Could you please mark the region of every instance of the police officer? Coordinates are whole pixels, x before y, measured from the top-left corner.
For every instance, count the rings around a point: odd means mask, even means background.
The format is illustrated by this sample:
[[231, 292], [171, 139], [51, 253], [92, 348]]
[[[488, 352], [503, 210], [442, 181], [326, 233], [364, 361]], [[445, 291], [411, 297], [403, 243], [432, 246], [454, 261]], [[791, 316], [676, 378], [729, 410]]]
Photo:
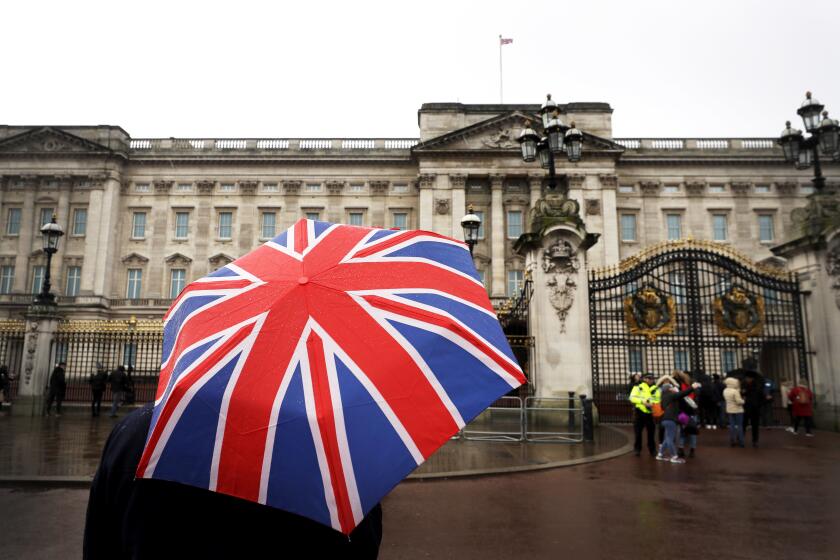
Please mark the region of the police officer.
[[660, 390], [655, 384], [655, 378], [652, 373], [647, 372], [640, 383], [633, 388], [630, 395], [630, 400], [634, 407], [633, 423], [635, 436], [634, 451], [636, 457], [640, 455], [642, 447], [642, 431], [647, 429], [647, 446], [651, 456], [656, 456], [656, 449], [654, 432], [655, 426], [652, 410], [653, 405], [660, 402], [661, 394]]

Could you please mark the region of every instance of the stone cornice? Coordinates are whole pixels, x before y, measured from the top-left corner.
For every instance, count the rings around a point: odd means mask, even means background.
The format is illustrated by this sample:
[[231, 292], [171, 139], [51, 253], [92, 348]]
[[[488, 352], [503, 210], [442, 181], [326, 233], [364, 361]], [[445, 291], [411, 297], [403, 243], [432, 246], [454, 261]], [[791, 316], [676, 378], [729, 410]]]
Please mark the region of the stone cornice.
[[346, 181], [329, 180], [325, 182], [327, 190], [329, 195], [333, 196], [337, 196], [341, 194], [345, 187]]
[[173, 181], [160, 180], [156, 180], [153, 182], [155, 194], [169, 194], [173, 185]]
[[694, 197], [698, 197], [703, 195], [707, 184], [703, 181], [689, 181], [685, 183], [686, 192], [689, 196]]
[[429, 189], [433, 188], [436, 178], [435, 174], [428, 173], [424, 173], [419, 175], [417, 180], [418, 188], [423, 189]]
[[661, 183], [658, 181], [642, 181], [639, 183], [642, 196], [648, 196], [646, 197], [654, 196], [658, 195]]
[[583, 174], [576, 174], [572, 173], [566, 175], [568, 183], [569, 188], [582, 188], [585, 181], [586, 176]]
[[239, 181], [239, 190], [242, 196], [250, 196], [255, 195], [258, 187], [259, 183], [258, 181], [248, 180], [243, 181]]
[[451, 188], [456, 189], [464, 189], [466, 185], [466, 181], [468, 176], [465, 174], [450, 174], [449, 179]]
[[737, 196], [744, 196], [748, 195], [753, 184], [749, 182], [732, 182], [731, 185], [732, 192]]
[[599, 174], [598, 176], [602, 189], [616, 189], [618, 185], [618, 176], [614, 174]]
[[368, 184], [372, 195], [384, 195], [387, 191], [390, 185], [390, 181], [384, 180], [371, 180]]
[[503, 186], [505, 175], [501, 174], [490, 174], [489, 178], [491, 185], [491, 190], [501, 190]]
[[788, 196], [795, 195], [797, 191], [798, 183], [794, 182], [776, 182], [776, 189], [780, 196]]
[[302, 181], [298, 180], [288, 180], [282, 182], [284, 194], [291, 196], [295, 196], [299, 194], [300, 186], [301, 188]]

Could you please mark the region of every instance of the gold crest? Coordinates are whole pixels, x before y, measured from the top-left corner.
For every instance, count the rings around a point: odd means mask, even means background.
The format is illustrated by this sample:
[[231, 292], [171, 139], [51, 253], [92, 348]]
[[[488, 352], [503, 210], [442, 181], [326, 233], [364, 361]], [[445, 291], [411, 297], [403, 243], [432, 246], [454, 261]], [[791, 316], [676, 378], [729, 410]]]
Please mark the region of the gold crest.
[[673, 298], [664, 294], [652, 285], [644, 285], [633, 294], [625, 298], [624, 305], [625, 322], [631, 335], [644, 335], [651, 343], [659, 336], [673, 334], [676, 322], [675, 302]]
[[744, 288], [736, 285], [731, 288], [728, 292], [714, 301], [714, 318], [720, 334], [727, 336], [735, 336], [740, 344], [745, 344], [748, 337], [763, 335], [765, 316], [765, 306], [763, 297], [751, 293]]

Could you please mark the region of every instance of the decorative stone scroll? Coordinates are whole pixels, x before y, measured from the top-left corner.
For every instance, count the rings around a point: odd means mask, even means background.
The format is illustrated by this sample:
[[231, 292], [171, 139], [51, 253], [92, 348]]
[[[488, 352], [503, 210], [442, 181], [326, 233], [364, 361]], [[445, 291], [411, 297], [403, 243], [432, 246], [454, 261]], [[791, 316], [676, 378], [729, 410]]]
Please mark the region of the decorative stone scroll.
[[613, 174], [599, 174], [599, 180], [602, 187], [614, 189], [618, 187], [618, 179], [617, 175]]
[[798, 185], [796, 182], [777, 182], [776, 185], [776, 189], [780, 196], [791, 196], [796, 194]]
[[731, 184], [732, 192], [737, 196], [746, 196], [749, 194], [752, 184], [748, 182], [733, 182]]
[[258, 181], [247, 180], [245, 181], [239, 181], [239, 191], [242, 196], [251, 196], [255, 195], [258, 187]]
[[457, 189], [465, 189], [466, 185], [467, 175], [463, 174], [453, 174], [449, 175], [450, 188]]
[[429, 189], [433, 188], [435, 182], [436, 174], [419, 174], [417, 182], [419, 189]]
[[326, 181], [326, 187], [330, 196], [337, 196], [341, 194], [345, 186], [345, 181], [338, 181], [332, 180], [330, 181]]
[[642, 196], [649, 197], [653, 196], [657, 196], [659, 192], [660, 184], [658, 181], [644, 181], [639, 183]]
[[168, 194], [171, 190], [174, 181], [157, 180], [153, 182], [155, 194]]
[[282, 182], [284, 194], [292, 196], [298, 195], [302, 182], [298, 180], [290, 180]]
[[721, 335], [737, 337], [739, 344], [745, 344], [748, 337], [761, 336], [764, 330], [765, 314], [765, 306], [763, 297], [751, 293], [743, 287], [735, 285], [725, 294], [714, 301], [714, 314], [715, 322]]
[[577, 252], [569, 241], [561, 240], [543, 250], [542, 267], [548, 278], [546, 284], [549, 290], [549, 300], [556, 312], [560, 321], [560, 333], [566, 333], [566, 319], [573, 304], [577, 286], [576, 277], [580, 268], [580, 264]]
[[370, 191], [373, 195], [378, 195], [380, 196], [386, 194], [390, 185], [390, 181], [380, 180], [373, 180], [368, 182]]
[[686, 191], [689, 196], [693, 197], [697, 197], [702, 196], [704, 192], [706, 187], [706, 183], [701, 181], [690, 181], [685, 183]]
[[210, 195], [214, 192], [216, 184], [216, 180], [198, 180], [196, 184], [200, 195]]

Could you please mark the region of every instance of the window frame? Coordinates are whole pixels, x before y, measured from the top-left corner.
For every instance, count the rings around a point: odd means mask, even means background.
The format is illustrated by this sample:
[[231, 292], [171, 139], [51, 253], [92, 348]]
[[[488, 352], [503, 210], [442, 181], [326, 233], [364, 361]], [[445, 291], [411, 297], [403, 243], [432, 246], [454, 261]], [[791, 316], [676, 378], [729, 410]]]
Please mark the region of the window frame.
[[[524, 286], [524, 270], [518, 269], [508, 269], [506, 273], [506, 281], [505, 285], [507, 297], [513, 297], [519, 293]], [[515, 293], [511, 288], [512, 274], [513, 278]]]
[[[506, 227], [505, 230], [506, 238], [510, 240], [513, 239], [517, 239], [521, 236], [524, 231], [523, 213], [521, 209], [514, 209], [512, 210], [507, 210], [505, 214]], [[511, 218], [512, 214], [518, 216], [519, 222], [518, 226], [519, 234], [517, 235], [511, 235], [511, 227], [515, 225], [511, 223]]]
[[[132, 211], [132, 220], [131, 239], [135, 239], [137, 240], [146, 238], [147, 215], [147, 211]], [[137, 218], [138, 214], [143, 216], [142, 236], [136, 236], [137, 230]]]
[[[71, 234], [72, 237], [82, 237], [86, 236], [87, 220], [87, 208], [73, 208], [73, 214]], [[82, 223], [82, 229], [81, 234], [78, 230], [79, 220], [78, 222], [78, 217], [80, 214], [84, 214], [84, 220]]]
[[45, 277], [46, 265], [33, 265], [32, 271], [31, 294], [36, 295], [42, 292]]
[[[409, 214], [408, 210], [391, 210], [391, 224], [393, 229], [398, 229], [404, 231], [410, 229]], [[405, 227], [401, 227], [397, 225], [397, 216], [403, 216], [405, 219]]]
[[[217, 222], [216, 231], [217, 239], [222, 240], [232, 240], [233, 236], [234, 215], [232, 210], [217, 210]], [[226, 225], [221, 224], [223, 216], [230, 216], [230, 223]], [[229, 236], [222, 235], [223, 231], [222, 230], [223, 226], [229, 228]]]
[[[179, 267], [170, 268], [169, 289], [169, 298], [174, 300], [183, 290], [186, 286], [186, 280], [187, 272], [185, 268]], [[182, 277], [178, 281], [180, 284], [180, 288], [176, 293], [174, 289], [176, 285], [175, 273], [181, 273]]]
[[0, 268], [0, 294], [10, 294], [14, 290], [15, 270], [15, 265], [2, 265]]
[[[775, 233], [775, 214], [770, 212], [757, 212], [758, 237], [759, 243], [774, 243], [776, 238]], [[766, 239], [762, 237], [762, 219], [768, 220], [770, 237]]]
[[[673, 241], [682, 239], [683, 235], [683, 226], [682, 228], [683, 217], [682, 213], [671, 211], [665, 211], [665, 222], [666, 240]], [[672, 237], [671, 232], [670, 218], [676, 218], [679, 230], [677, 237]]]
[[[265, 209], [260, 211], [260, 239], [273, 239], [277, 234], [277, 211], [272, 209]], [[273, 221], [272, 226], [272, 231], [271, 235], [266, 235], [266, 215], [271, 215]]]
[[[619, 229], [620, 241], [626, 243], [634, 243], [638, 242], [638, 217], [636, 213], [630, 212], [621, 212], [619, 215]], [[625, 237], [625, 226], [624, 219], [626, 218], [632, 218], [632, 238]]]
[[[74, 297], [78, 295], [80, 290], [81, 276], [81, 266], [72, 265], [67, 267], [65, 277], [65, 295], [67, 296]], [[71, 281], [73, 284], [73, 289], [71, 289]], [[78, 274], [73, 274], [75, 272]]]
[[[191, 212], [187, 210], [176, 210], [174, 220], [174, 232], [173, 230], [174, 239], [180, 240], [184, 240], [189, 239], [190, 225], [190, 216]], [[185, 230], [184, 235], [179, 235], [179, 227], [181, 227], [181, 224], [179, 224], [179, 216], [186, 216], [186, 222], [183, 226]]]
[[[716, 242], [726, 242], [730, 241], [729, 236], [729, 226], [728, 213], [724, 212], [711, 212], [712, 240]], [[723, 238], [718, 238], [717, 222], [718, 217], [723, 219]]]
[[[22, 207], [9, 207], [7, 212], [6, 219], [6, 235], [13, 236], [19, 236], [20, 234], [22, 218]], [[14, 232], [10, 231], [12, 223], [16, 225], [16, 229]], [[12, 221], [11, 217], [14, 212], [17, 218], [16, 222]]]
[[[139, 299], [142, 294], [143, 270], [142, 268], [133, 267], [127, 269], [127, 273], [126, 280], [127, 278], [126, 291], [126, 299]], [[132, 278], [134, 272], [136, 273], [135, 278]]]

